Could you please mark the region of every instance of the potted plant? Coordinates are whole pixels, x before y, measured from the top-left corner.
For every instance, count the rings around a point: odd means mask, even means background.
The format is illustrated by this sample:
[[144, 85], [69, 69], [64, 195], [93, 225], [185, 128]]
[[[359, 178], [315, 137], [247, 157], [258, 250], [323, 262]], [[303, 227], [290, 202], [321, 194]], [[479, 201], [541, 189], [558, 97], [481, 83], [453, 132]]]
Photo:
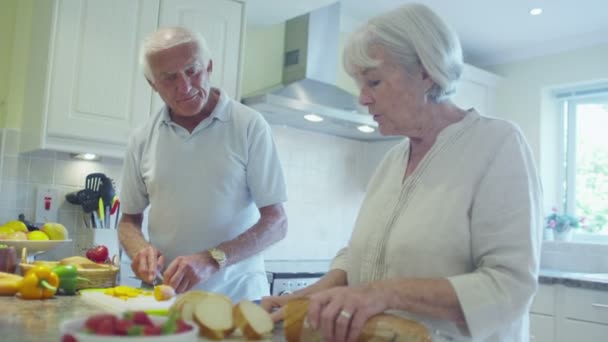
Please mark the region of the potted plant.
[[579, 218], [573, 215], [567, 214], [559, 214], [557, 208], [554, 207], [551, 214], [546, 217], [546, 223], [545, 228], [552, 230], [555, 240], [560, 241], [567, 241], [571, 240], [573, 230], [583, 227], [585, 221], [585, 217], [581, 217]]

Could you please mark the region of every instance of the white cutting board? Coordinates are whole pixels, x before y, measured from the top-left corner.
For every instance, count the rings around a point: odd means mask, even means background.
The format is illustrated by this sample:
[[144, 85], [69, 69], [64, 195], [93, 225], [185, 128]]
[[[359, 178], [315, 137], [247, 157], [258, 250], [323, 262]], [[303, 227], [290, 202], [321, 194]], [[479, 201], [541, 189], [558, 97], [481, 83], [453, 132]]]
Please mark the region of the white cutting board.
[[122, 313], [126, 311], [135, 311], [158, 310], [169, 309], [171, 305], [175, 302], [175, 297], [165, 301], [158, 301], [151, 295], [134, 297], [126, 300], [111, 296], [103, 293], [103, 290], [93, 289], [88, 290], [81, 290], [80, 293], [81, 298], [86, 302], [108, 312], [117, 313]]

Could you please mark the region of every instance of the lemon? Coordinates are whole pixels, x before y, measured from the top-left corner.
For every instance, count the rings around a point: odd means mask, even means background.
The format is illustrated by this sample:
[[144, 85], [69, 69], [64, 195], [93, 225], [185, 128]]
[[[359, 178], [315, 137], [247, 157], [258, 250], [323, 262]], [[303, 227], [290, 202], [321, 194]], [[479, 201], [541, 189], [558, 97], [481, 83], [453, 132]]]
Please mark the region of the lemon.
[[39, 229], [43, 232], [46, 233], [51, 240], [67, 240], [69, 236], [68, 230], [62, 224], [58, 223], [47, 222]]
[[2, 226], [0, 226], [0, 235], [8, 235], [14, 232], [14, 231], [11, 227], [4, 225]]
[[37, 241], [45, 240], [49, 240], [49, 239], [48, 235], [41, 231], [32, 231], [27, 234], [28, 238], [28, 240], [39, 240]]
[[16, 220], [12, 220], [4, 224], [4, 226], [11, 228], [14, 231], [19, 231], [27, 233], [28, 231], [27, 226], [21, 221]]

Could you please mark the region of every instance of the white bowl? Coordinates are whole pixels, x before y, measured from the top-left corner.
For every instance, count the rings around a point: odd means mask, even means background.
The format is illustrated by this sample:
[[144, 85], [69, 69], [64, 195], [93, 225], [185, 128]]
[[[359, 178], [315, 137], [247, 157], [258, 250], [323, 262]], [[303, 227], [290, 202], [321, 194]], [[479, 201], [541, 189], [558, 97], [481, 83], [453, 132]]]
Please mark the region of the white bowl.
[[17, 255], [21, 255], [21, 250], [25, 247], [28, 254], [37, 254], [51, 250], [55, 248], [64, 243], [72, 241], [71, 238], [67, 240], [0, 240], [0, 244], [4, 244], [15, 248], [18, 254]]
[[[61, 335], [69, 334], [75, 337], [78, 342], [112, 342], [116, 341], [125, 342], [145, 342], [149, 341], [154, 342], [193, 342], [198, 341], [198, 335], [199, 329], [197, 325], [191, 322], [187, 322], [192, 328], [192, 330], [176, 334], [152, 336], [117, 336], [115, 335], [109, 336], [88, 334], [83, 331], [84, 324], [88, 317], [84, 318], [74, 318], [62, 322], [60, 327]], [[156, 316], [149, 316], [152, 321], [156, 324], [160, 324], [166, 321], [168, 317]]]

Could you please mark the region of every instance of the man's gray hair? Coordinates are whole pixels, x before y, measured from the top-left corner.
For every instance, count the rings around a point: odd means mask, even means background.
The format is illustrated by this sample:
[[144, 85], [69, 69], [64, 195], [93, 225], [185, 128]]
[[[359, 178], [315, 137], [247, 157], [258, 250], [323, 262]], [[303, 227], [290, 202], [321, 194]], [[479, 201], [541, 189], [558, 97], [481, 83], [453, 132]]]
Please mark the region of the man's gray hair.
[[198, 46], [200, 58], [204, 68], [206, 68], [211, 57], [206, 41], [202, 35], [183, 27], [163, 27], [147, 36], [142, 42], [139, 53], [139, 63], [145, 76], [149, 81], [154, 82], [154, 77], [149, 65], [148, 57], [157, 52], [168, 49], [175, 46], [186, 43], [194, 43]]
[[423, 67], [434, 83], [428, 94], [430, 100], [437, 102], [450, 97], [455, 91], [456, 84], [462, 74], [463, 66], [462, 50], [457, 34], [441, 18], [425, 5], [419, 4], [407, 4], [396, 9], [372, 18], [361, 28], [351, 36], [344, 48], [343, 59], [344, 68], [352, 76], [356, 76], [357, 70], [364, 68], [377, 67], [382, 62], [370, 56], [371, 48], [379, 46], [396, 59], [401, 66], [408, 72], [413, 73]]

